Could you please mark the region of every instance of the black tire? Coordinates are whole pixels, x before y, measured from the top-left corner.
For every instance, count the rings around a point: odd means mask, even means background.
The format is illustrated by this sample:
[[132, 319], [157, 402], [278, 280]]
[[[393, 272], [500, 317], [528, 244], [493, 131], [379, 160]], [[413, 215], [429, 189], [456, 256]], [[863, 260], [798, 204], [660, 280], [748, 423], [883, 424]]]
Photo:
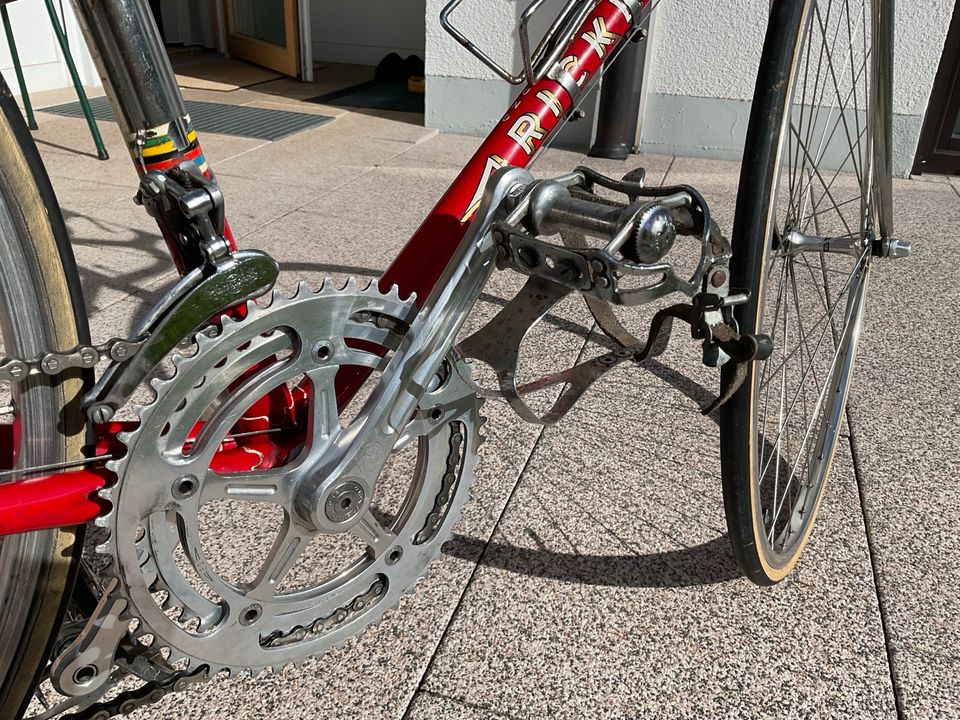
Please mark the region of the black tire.
[[[891, 0], [865, 0], [862, 31], [857, 31], [849, 4], [839, 0], [823, 8], [816, 0], [773, 0], [747, 135], [732, 239], [731, 282], [734, 287], [751, 289], [751, 299], [736, 315], [741, 331], [774, 335], [774, 357], [751, 364], [746, 382], [724, 409], [720, 427], [724, 504], [731, 542], [740, 567], [752, 581], [766, 586], [780, 581], [795, 567], [816, 520], [839, 437], [859, 332], [876, 230], [889, 215], [889, 94], [882, 89], [892, 61]], [[830, 14], [845, 7], [849, 48], [850, 81], [831, 56], [838, 46]], [[868, 52], [875, 36], [890, 44], [885, 52]], [[824, 169], [831, 163], [853, 171], [852, 177]], [[834, 143], [841, 152], [844, 133], [849, 141], [849, 155], [835, 155]], [[863, 62], [854, 57], [861, 43], [854, 31], [862, 32]], [[771, 387], [777, 382], [781, 387], [771, 404]], [[817, 238], [817, 245], [803, 246], [807, 236]], [[840, 188], [853, 197], [836, 200]], [[837, 17], [837, 32], [843, 29], [844, 17]], [[730, 381], [734, 369], [727, 367], [724, 380]], [[847, 254], [836, 252], [843, 243]]]
[[[77, 270], [57, 201], [39, 155], [15, 101], [5, 83], [0, 79], [0, 298], [0, 334], [3, 344], [2, 354], [31, 359], [45, 349], [68, 349], [90, 340]], [[82, 528], [73, 527], [0, 538], [0, 720], [18, 719], [23, 715], [47, 659], [75, 579], [82, 542]], [[34, 378], [10, 389], [15, 409], [14, 422], [21, 424], [17, 467], [26, 467], [79, 458], [85, 438], [79, 403], [84, 378], [75, 374], [56, 379]]]

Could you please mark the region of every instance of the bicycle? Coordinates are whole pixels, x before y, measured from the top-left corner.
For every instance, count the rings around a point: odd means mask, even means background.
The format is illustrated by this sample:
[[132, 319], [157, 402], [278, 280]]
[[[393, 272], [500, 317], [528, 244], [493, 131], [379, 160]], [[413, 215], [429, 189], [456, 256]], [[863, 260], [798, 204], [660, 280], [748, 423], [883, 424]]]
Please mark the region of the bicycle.
[[[21, 718], [38, 686], [53, 688], [63, 701], [30, 717], [102, 718], [123, 714], [223, 671], [260, 670], [319, 655], [381, 617], [417, 581], [449, 535], [467, 498], [479, 447], [482, 398], [500, 398], [530, 423], [557, 423], [597, 378], [625, 362], [641, 362], [662, 353], [677, 320], [702, 341], [704, 364], [721, 369], [720, 395], [705, 411], [720, 413], [723, 501], [734, 553], [743, 572], [758, 585], [779, 583], [795, 565], [812, 530], [838, 441], [873, 259], [909, 256], [910, 246], [894, 237], [890, 192], [893, 1], [773, 1], [748, 130], [732, 240], [713, 223], [706, 199], [691, 186], [646, 187], [641, 169], [614, 180], [583, 167], [559, 178], [536, 180], [526, 169], [652, 10], [651, 0], [570, 0], [535, 48], [526, 27], [543, 0], [535, 0], [519, 21], [523, 66], [517, 74], [499, 66], [450, 23], [459, 0], [448, 3], [440, 20], [459, 42], [507, 81], [526, 87], [378, 284], [299, 289], [292, 297], [270, 295], [280, 267], [262, 251], [237, 249], [223, 211], [223, 199], [186, 112], [147, 3], [140, 0], [74, 0], [141, 179], [136, 200], [157, 221], [181, 276], [130, 336], [91, 345], [76, 266], [52, 189], [9, 89], [0, 87], [0, 330], [5, 344], [0, 379], [10, 386], [0, 491], [0, 717]], [[618, 349], [554, 375], [518, 384], [517, 367], [525, 334], [560, 301], [579, 292]], [[283, 523], [262, 566], [242, 581], [222, 578], [204, 553], [198, 518], [203, 506], [220, 498], [282, 509]], [[290, 589], [283, 584], [309, 544], [319, 537], [358, 539], [364, 550], [315, 583]], [[457, 343], [465, 319], [495, 269], [527, 276], [522, 290], [482, 329]], [[654, 314], [646, 340], [635, 339], [608, 310], [611, 305], [638, 306], [679, 293], [688, 299]], [[386, 463], [407, 446], [417, 452], [405, 489], [388, 502], [377, 495]], [[115, 417], [145, 385], [154, 396], [129, 422]], [[97, 527], [96, 567], [81, 560], [84, 525]], [[696, 246], [689, 278], [674, 268], [682, 237]], [[497, 387], [479, 385], [467, 360], [491, 366]], [[545, 413], [527, 403], [531, 393], [553, 388], [553, 402]]]

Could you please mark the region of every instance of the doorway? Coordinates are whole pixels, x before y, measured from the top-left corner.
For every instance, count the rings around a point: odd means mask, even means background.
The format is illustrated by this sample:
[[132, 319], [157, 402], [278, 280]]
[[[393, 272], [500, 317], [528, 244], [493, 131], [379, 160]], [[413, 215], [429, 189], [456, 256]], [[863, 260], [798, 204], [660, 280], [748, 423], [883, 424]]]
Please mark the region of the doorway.
[[277, 71], [289, 76], [297, 77], [301, 67], [301, 56], [298, 0], [223, 0], [227, 51], [233, 56]]
[[945, 174], [960, 174], [960, 3], [955, 8], [945, 45], [940, 67], [936, 77], [912, 174], [918, 175], [925, 172]]

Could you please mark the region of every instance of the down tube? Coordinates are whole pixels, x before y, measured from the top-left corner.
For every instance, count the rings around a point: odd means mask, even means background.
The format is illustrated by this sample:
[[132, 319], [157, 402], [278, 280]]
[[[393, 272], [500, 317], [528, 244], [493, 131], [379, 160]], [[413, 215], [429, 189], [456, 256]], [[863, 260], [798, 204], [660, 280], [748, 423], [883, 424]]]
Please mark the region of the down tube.
[[541, 81], [523, 91], [388, 269], [379, 283], [384, 292], [396, 284], [403, 295], [416, 291], [419, 304], [428, 296], [465, 234], [468, 226], [480, 204], [487, 181], [494, 172], [506, 166], [525, 167], [560, 126], [620, 43], [631, 36], [642, 20], [642, 11], [650, 0], [600, 0], [578, 30], [556, 64]]

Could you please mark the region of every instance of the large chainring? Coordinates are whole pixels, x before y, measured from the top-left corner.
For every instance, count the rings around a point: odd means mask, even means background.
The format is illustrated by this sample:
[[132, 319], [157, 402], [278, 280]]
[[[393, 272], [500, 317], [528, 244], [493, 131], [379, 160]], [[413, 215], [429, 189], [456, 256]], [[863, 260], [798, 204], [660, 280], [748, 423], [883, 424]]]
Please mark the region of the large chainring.
[[[322, 454], [349, 423], [338, 409], [335, 380], [339, 372], [382, 370], [415, 311], [411, 301], [380, 293], [374, 284], [362, 290], [352, 281], [339, 291], [328, 282], [316, 293], [301, 287], [292, 298], [276, 297], [266, 308], [249, 302], [244, 319], [222, 318], [222, 329], [212, 337], [200, 333], [193, 355], [175, 355], [173, 376], [152, 381], [157, 399], [137, 410], [139, 429], [121, 436], [127, 453], [109, 466], [118, 476], [117, 483], [101, 492], [112, 511], [96, 521], [109, 530], [109, 539], [96, 549], [110, 561], [104, 574], [117, 579], [138, 639], [169, 649], [171, 660], [189, 668], [209, 666], [210, 672], [273, 669], [322, 654], [381, 618], [417, 580], [439, 553], [468, 498], [480, 440], [480, 402], [460, 376], [468, 370], [451, 357], [428, 389], [393, 454], [409, 455], [407, 465], [380, 470], [377, 489], [387, 474], [396, 480], [380, 502], [376, 493], [351, 531], [335, 534], [304, 527], [294, 506], [299, 468]], [[237, 472], [220, 466], [225, 441], [256, 412], [262, 412], [262, 398], [279, 389], [299, 391], [309, 384], [306, 428], [301, 439], [275, 467]], [[254, 557], [235, 558], [251, 534], [267, 541]], [[337, 509], [347, 515], [365, 499], [346, 492]], [[232, 530], [223, 526], [225, 516], [234, 521]], [[387, 538], [386, 545], [369, 541], [371, 537]], [[271, 526], [270, 517], [283, 517]]]

